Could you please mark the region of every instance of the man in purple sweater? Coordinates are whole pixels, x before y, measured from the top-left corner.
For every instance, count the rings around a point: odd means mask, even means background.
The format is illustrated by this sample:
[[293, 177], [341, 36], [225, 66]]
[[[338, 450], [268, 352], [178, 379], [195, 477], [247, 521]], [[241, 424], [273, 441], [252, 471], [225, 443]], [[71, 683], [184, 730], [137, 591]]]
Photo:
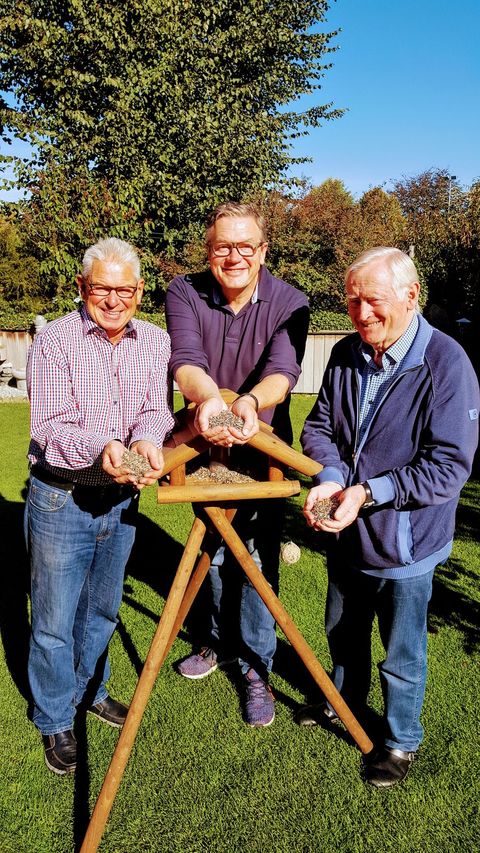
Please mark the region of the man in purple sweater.
[[[210, 271], [175, 278], [168, 288], [166, 300], [167, 327], [172, 341], [171, 371], [185, 399], [197, 403], [196, 425], [201, 435], [214, 446], [232, 449], [232, 455], [258, 431], [258, 418], [272, 425], [279, 436], [289, 442], [292, 436], [288, 411], [291, 391], [299, 376], [308, 327], [308, 302], [303, 294], [270, 274], [264, 265], [267, 243], [264, 220], [254, 205], [229, 202], [217, 207], [208, 218], [206, 236]], [[210, 570], [213, 604], [208, 642], [178, 665], [178, 672], [186, 678], [199, 679], [213, 673], [221, 662], [238, 657], [246, 691], [245, 720], [251, 726], [266, 726], [274, 721], [274, 703], [268, 680], [276, 647], [275, 624], [273, 618], [252, 586], [231, 562], [222, 545], [214, 556]], [[234, 523], [253, 558], [275, 590], [278, 584], [278, 559], [281, 530], [282, 501], [241, 504]], [[219, 391], [228, 387], [239, 395], [230, 408], [232, 412], [244, 420], [243, 429], [209, 425], [209, 419], [226, 408]], [[245, 449], [239, 452], [240, 465], [249, 451]]]
[[[334, 347], [317, 400], [305, 424], [302, 436], [303, 451], [324, 466], [307, 498], [304, 510], [309, 525], [332, 535], [329, 545], [326, 629], [332, 658], [334, 683], [359, 718], [364, 714], [370, 685], [372, 620], [376, 614], [386, 657], [379, 666], [384, 702], [383, 738], [365, 762], [365, 780], [382, 789], [403, 781], [423, 737], [420, 715], [426, 685], [427, 613], [435, 567], [447, 559], [451, 550], [459, 494], [470, 473], [478, 438], [479, 389], [474, 371], [463, 349], [451, 338], [430, 326], [417, 312], [419, 285], [414, 262], [398, 249], [379, 247], [365, 252], [348, 268], [345, 279], [349, 314], [358, 334], [350, 335]], [[297, 717], [303, 726], [339, 719], [327, 704], [304, 708]], [[341, 502], [332, 517], [319, 521], [314, 512], [315, 501], [335, 495]]]

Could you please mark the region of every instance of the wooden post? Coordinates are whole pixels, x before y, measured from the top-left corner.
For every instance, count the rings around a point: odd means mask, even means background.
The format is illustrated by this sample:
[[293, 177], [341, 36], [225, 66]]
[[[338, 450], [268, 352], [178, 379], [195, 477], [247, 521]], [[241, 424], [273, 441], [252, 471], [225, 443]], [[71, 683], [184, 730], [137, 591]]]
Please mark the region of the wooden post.
[[206, 531], [205, 524], [197, 517], [194, 522], [180, 563], [163, 611], [131, 703], [130, 708], [90, 821], [80, 853], [95, 853], [98, 847], [135, 740], [138, 729], [166, 651], [171, 641], [173, 630], [191, 573]]
[[323, 466], [306, 456], [291, 447], [276, 436], [261, 429], [260, 431], [249, 440], [248, 444], [260, 451], [269, 456], [274, 456], [280, 462], [306, 475], [313, 476], [321, 471]]
[[277, 462], [273, 457], [269, 456], [268, 461], [268, 480], [271, 482], [284, 480], [284, 468], [275, 463]]
[[225, 501], [240, 500], [254, 500], [292, 496], [300, 494], [300, 485], [298, 481], [284, 480], [280, 482], [244, 482], [240, 483], [222, 484], [213, 482], [196, 482], [190, 481], [183, 486], [171, 486], [163, 488], [159, 488], [157, 498], [158, 503], [169, 503], [188, 502], [197, 503], [201, 502], [218, 503]]
[[185, 463], [174, 468], [170, 473], [170, 486], [185, 486], [186, 471]]
[[[204, 550], [191, 577], [177, 615], [168, 644], [166, 648], [159, 668], [161, 667], [180, 629], [206, 576], [217, 548], [211, 548], [208, 552]], [[227, 521], [231, 522], [236, 514], [236, 508], [230, 508], [224, 511]]]

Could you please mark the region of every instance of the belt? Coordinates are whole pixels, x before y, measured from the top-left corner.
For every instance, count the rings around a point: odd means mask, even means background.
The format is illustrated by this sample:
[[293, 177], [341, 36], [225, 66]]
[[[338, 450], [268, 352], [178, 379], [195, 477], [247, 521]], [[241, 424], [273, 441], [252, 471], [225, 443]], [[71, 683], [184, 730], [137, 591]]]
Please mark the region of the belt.
[[31, 475], [47, 485], [67, 491], [71, 491], [76, 484], [72, 481], [68, 481], [64, 479], [52, 472], [47, 471], [43, 468], [37, 465], [32, 465], [30, 471]]
[[92, 497], [114, 496], [121, 495], [125, 490], [125, 493], [133, 493], [133, 487], [129, 484], [120, 484], [112, 483], [101, 485], [94, 485], [88, 486], [64, 479], [53, 472], [47, 470], [35, 464], [30, 467], [30, 472], [35, 478], [49, 486], [65, 491], [81, 491]]

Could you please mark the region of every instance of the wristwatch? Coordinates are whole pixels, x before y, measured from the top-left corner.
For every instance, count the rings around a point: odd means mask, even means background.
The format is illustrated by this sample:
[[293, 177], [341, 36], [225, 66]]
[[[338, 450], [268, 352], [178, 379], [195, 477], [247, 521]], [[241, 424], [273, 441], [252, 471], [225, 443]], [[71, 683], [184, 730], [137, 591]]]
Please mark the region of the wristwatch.
[[363, 509], [368, 508], [374, 505], [375, 503], [372, 492], [370, 486], [367, 482], [363, 482], [359, 484], [364, 488], [366, 494], [366, 498], [361, 508]]

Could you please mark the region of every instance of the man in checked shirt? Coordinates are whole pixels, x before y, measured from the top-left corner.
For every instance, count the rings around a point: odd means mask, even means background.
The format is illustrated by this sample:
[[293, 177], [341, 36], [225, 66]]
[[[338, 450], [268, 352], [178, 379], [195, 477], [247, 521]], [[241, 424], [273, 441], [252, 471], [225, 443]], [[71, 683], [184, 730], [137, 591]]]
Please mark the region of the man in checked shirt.
[[[29, 353], [27, 377], [31, 406], [30, 479], [25, 516], [25, 528], [31, 566], [32, 630], [28, 669], [34, 704], [33, 720], [43, 737], [46, 766], [60, 776], [75, 771], [77, 745], [72, 729], [76, 710], [80, 705], [107, 724], [120, 728], [129, 709], [108, 695], [106, 684], [109, 677], [108, 644], [115, 627], [122, 594], [124, 570], [134, 542], [139, 490], [157, 480], [163, 467], [162, 445], [174, 422], [167, 403], [167, 369], [170, 353], [169, 336], [160, 328], [133, 318], [143, 292], [139, 260], [132, 245], [110, 237], [89, 248], [84, 255], [82, 273], [76, 277], [83, 304], [80, 309], [48, 324], [36, 337]], [[121, 462], [126, 447], [148, 460], [150, 468], [137, 480]]]

